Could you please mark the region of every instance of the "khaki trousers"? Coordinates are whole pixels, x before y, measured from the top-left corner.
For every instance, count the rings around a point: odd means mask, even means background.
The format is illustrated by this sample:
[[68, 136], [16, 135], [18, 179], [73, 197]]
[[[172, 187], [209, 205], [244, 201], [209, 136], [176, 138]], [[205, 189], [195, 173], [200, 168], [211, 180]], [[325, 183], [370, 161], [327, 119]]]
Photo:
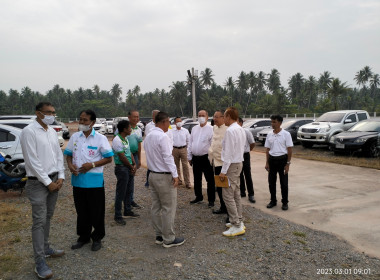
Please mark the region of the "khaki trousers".
[[229, 179], [230, 185], [228, 188], [223, 188], [222, 195], [223, 193], [223, 199], [225, 203], [229, 217], [230, 222], [233, 226], [240, 227], [240, 223], [242, 220], [242, 209], [240, 191], [240, 175], [242, 168], [242, 163], [231, 163], [226, 175]]
[[162, 236], [164, 243], [168, 244], [174, 241], [175, 237], [174, 227], [174, 223], [176, 211], [177, 201], [177, 189], [173, 187], [172, 180], [172, 174], [160, 174], [151, 172], [149, 176], [149, 188], [151, 192], [152, 202], [151, 214], [152, 216], [152, 223], [157, 237], [158, 236]]
[[181, 181], [181, 174], [180, 161], [182, 162], [182, 166], [184, 178], [185, 185], [190, 187], [190, 182], [189, 167], [187, 157], [187, 148], [180, 148], [182, 149], [173, 148], [172, 155], [173, 155], [175, 164], [176, 164], [178, 176], [179, 176], [179, 180]]

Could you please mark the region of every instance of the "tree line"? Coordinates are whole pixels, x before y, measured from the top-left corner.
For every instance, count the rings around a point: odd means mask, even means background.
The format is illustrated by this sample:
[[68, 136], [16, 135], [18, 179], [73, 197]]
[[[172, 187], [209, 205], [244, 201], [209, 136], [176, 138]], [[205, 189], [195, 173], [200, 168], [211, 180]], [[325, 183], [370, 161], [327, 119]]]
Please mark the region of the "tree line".
[[[299, 72], [289, 78], [286, 86], [281, 85], [280, 72], [276, 69], [272, 69], [270, 73], [241, 71], [237, 77], [228, 77], [221, 86], [214, 81], [214, 74], [210, 68], [205, 68], [195, 80], [195, 89], [197, 105], [197, 109], [204, 109], [209, 112], [234, 106], [238, 109], [241, 115], [259, 115], [276, 113], [287, 114], [323, 113], [327, 111], [346, 109], [361, 109], [380, 114], [380, 77], [367, 65], [355, 74], [356, 87], [350, 87], [344, 82], [327, 71], [321, 73], [319, 77], [310, 76], [306, 77]], [[81, 87], [77, 90], [65, 89], [57, 85], [43, 94], [24, 86], [21, 91], [11, 89], [7, 92], [0, 90], [0, 115], [29, 114], [34, 114], [36, 104], [41, 101], [48, 101], [54, 104], [58, 115], [62, 118], [75, 118], [80, 110], [91, 109], [95, 111], [99, 117], [108, 117], [125, 116], [128, 111], [134, 109], [138, 110], [141, 116], [150, 116], [152, 110], [157, 109], [167, 112], [172, 116], [192, 116], [191, 80], [188, 78], [183, 81], [175, 81], [169, 86], [169, 90], [159, 89], [143, 93], [138, 85], [126, 91], [126, 99], [122, 98], [123, 90], [119, 84], [114, 84], [110, 90], [101, 90], [98, 85], [85, 89]]]

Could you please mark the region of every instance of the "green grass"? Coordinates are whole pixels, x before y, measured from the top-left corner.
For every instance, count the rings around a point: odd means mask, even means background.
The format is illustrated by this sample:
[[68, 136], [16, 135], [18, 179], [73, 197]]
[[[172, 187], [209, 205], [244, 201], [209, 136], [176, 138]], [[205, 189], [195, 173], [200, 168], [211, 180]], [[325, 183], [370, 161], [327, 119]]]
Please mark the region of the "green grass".
[[304, 238], [306, 237], [306, 234], [302, 232], [298, 232], [297, 231], [293, 232], [293, 235]]

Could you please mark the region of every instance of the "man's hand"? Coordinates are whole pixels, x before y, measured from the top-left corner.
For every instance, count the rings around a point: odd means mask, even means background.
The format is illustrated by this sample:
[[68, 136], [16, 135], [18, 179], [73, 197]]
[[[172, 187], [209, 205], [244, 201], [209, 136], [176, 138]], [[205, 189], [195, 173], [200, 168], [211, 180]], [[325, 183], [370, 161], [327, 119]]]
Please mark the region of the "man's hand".
[[135, 176], [136, 172], [137, 171], [135, 166], [133, 166], [130, 168], [130, 172], [132, 176]]
[[59, 189], [58, 185], [56, 184], [58, 183], [52, 182], [47, 186], [49, 191], [52, 192], [58, 191]]
[[140, 160], [137, 165], [136, 163], [136, 170], [140, 168], [141, 166]]
[[78, 170], [77, 166], [73, 164], [69, 164], [68, 166], [71, 173], [75, 175], [76, 177], [78, 174]]
[[177, 177], [175, 178], [173, 178], [173, 184], [174, 188], [177, 188], [179, 184], [179, 178]]
[[222, 173], [220, 173], [219, 176], [220, 180], [223, 182], [225, 179], [226, 178], [226, 174]]
[[265, 166], [266, 171], [270, 172], [269, 171], [269, 164], [267, 162]]
[[188, 160], [190, 166], [192, 166], [192, 160]]
[[55, 183], [57, 184], [58, 188], [57, 192], [58, 191], [59, 191], [63, 185], [64, 179], [58, 179]]
[[290, 165], [288, 164], [286, 164], [284, 169], [284, 173], [285, 175], [289, 173], [289, 169]]
[[79, 173], [86, 173], [93, 168], [92, 163], [86, 163], [82, 165], [79, 169]]

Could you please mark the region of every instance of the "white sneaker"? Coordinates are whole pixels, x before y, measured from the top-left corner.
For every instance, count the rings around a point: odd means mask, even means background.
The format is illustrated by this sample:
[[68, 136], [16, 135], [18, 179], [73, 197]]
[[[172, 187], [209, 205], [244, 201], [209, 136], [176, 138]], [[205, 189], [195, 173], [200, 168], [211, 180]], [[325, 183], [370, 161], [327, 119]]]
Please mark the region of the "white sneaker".
[[227, 236], [234, 236], [241, 235], [245, 233], [245, 229], [244, 229], [240, 227], [237, 227], [233, 226], [231, 227], [226, 231], [222, 233], [224, 234], [222, 235]]
[[[245, 231], [246, 228], [243, 222], [241, 222], [240, 228], [244, 229]], [[232, 226], [232, 224], [230, 223], [226, 223], [226, 227], [231, 228]]]

